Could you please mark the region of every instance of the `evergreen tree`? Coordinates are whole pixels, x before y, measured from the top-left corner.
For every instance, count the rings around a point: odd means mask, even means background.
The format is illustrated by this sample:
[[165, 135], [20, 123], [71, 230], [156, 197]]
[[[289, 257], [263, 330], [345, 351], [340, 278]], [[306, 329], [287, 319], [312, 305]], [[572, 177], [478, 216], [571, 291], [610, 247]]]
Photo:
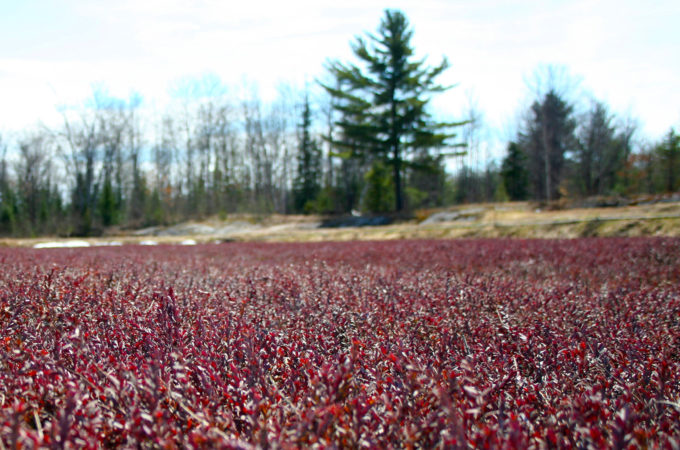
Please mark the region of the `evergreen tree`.
[[146, 225], [153, 226], [161, 225], [165, 224], [165, 212], [163, 203], [158, 188], [154, 188], [150, 196], [147, 207], [146, 217], [145, 221]]
[[517, 143], [511, 142], [508, 147], [508, 152], [503, 160], [501, 168], [501, 175], [505, 191], [511, 200], [526, 200], [528, 192], [528, 175], [526, 167], [526, 157]]
[[17, 200], [15, 192], [9, 184], [4, 184], [0, 192], [0, 233], [12, 235], [16, 232], [18, 227], [17, 218], [18, 213], [17, 208]]
[[442, 206], [444, 202], [444, 198], [446, 179], [446, 173], [442, 155], [434, 156], [426, 152], [424, 153], [415, 155], [409, 176], [409, 185], [407, 188], [408, 199], [410, 208], [424, 207], [428, 208]]
[[605, 105], [600, 102], [595, 102], [578, 133], [578, 141], [575, 148], [576, 178], [574, 183], [582, 194], [588, 196], [609, 194], [613, 191], [617, 180], [618, 174], [623, 168], [630, 152], [630, 139], [633, 132], [624, 128], [620, 133], [614, 123], [614, 117], [610, 115]]
[[135, 226], [141, 226], [145, 224], [147, 209], [148, 192], [145, 175], [140, 171], [135, 174], [129, 200], [128, 222]]
[[99, 217], [103, 226], [107, 227], [117, 223], [118, 215], [116, 200], [112, 184], [107, 173], [99, 199], [98, 206]]
[[321, 188], [319, 180], [321, 175], [321, 151], [315, 140], [311, 136], [311, 109], [307, 95], [305, 95], [302, 116], [302, 120], [300, 127], [297, 162], [297, 170], [293, 188], [294, 206], [295, 211], [300, 212], [309, 212], [315, 208], [314, 203], [318, 196]]
[[389, 211], [394, 203], [392, 184], [392, 180], [387, 167], [379, 160], [374, 162], [371, 168], [365, 175], [366, 187], [366, 191], [363, 199], [364, 207], [367, 211], [383, 213]]
[[16, 229], [16, 204], [17, 204], [15, 192], [11, 185], [8, 170], [8, 166], [6, 158], [7, 147], [2, 140], [2, 136], [0, 134], [0, 223], [0, 233], [7, 234], [13, 234]]
[[551, 88], [540, 101], [536, 101], [531, 105], [530, 116], [526, 128], [520, 136], [520, 145], [528, 156], [529, 179], [533, 197], [538, 200], [552, 201], [560, 196], [560, 185], [562, 181], [566, 152], [574, 146], [574, 132], [576, 124], [572, 116], [573, 108], [560, 94]]
[[680, 169], [680, 137], [672, 127], [662, 142], [657, 148], [657, 152], [663, 175], [664, 183], [664, 190], [667, 192], [674, 192], [678, 187], [678, 172]]
[[351, 49], [365, 67], [365, 70], [353, 64], [343, 64], [337, 61], [330, 63], [327, 68], [337, 84], [322, 86], [334, 99], [334, 106], [342, 118], [338, 123], [343, 134], [334, 144], [352, 151], [354, 155], [371, 155], [367, 160], [378, 159], [391, 170], [395, 202], [394, 207], [398, 212], [405, 207], [403, 179], [404, 170], [409, 164], [408, 154], [419, 149], [438, 149], [447, 146], [455, 134], [446, 131], [460, 124], [436, 122], [426, 110], [432, 94], [444, 91], [445, 87], [436, 84], [435, 79], [449, 66], [446, 60], [434, 68], [425, 67], [423, 60], [414, 60], [411, 40], [413, 33], [404, 14], [400, 11], [386, 10], [376, 35], [368, 34], [368, 40], [358, 37]]

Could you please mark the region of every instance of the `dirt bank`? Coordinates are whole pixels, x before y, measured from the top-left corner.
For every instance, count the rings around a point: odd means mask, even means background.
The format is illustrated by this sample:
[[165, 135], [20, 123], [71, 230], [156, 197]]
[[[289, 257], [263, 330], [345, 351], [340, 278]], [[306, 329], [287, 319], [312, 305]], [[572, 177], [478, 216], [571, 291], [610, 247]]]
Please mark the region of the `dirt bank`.
[[[484, 238], [503, 237], [526, 238], [569, 238], [599, 236], [680, 236], [680, 202], [662, 202], [618, 207], [578, 208], [545, 211], [528, 202], [515, 203], [467, 205], [443, 210], [418, 213], [418, 219], [388, 225], [332, 228], [321, 227], [322, 218], [313, 216], [285, 216], [275, 215], [264, 217], [236, 216], [226, 220], [211, 220], [178, 224], [171, 227], [156, 227], [97, 238], [77, 239], [78, 246], [101, 245], [145, 244], [150, 245], [168, 243], [189, 245], [208, 242], [241, 241], [331, 241], [424, 238]], [[0, 246], [76, 246], [73, 240], [40, 238], [24, 239], [0, 238]]]

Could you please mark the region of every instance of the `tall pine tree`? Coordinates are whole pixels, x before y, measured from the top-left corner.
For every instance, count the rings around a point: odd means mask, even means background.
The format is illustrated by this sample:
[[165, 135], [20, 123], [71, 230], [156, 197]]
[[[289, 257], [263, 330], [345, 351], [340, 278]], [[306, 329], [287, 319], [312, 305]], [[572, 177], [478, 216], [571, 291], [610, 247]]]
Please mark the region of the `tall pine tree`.
[[604, 103], [595, 101], [578, 130], [574, 155], [575, 169], [574, 183], [578, 191], [585, 196], [606, 195], [613, 193], [620, 174], [631, 151], [630, 141], [632, 134], [631, 126], [618, 128], [615, 123], [615, 118], [608, 110]]
[[503, 160], [501, 168], [501, 174], [503, 181], [504, 187], [508, 195], [511, 200], [526, 200], [528, 192], [528, 173], [526, 167], [526, 157], [519, 146], [514, 141], [509, 144], [507, 154]]
[[334, 106], [342, 118], [337, 124], [343, 133], [333, 144], [369, 161], [378, 161], [386, 166], [391, 172], [396, 211], [404, 210], [404, 170], [410, 163], [409, 155], [417, 150], [428, 149], [438, 150], [451, 145], [449, 140], [456, 136], [450, 130], [461, 123], [447, 123], [435, 121], [427, 110], [431, 95], [445, 91], [446, 87], [436, 84], [435, 79], [449, 66], [445, 58], [437, 67], [426, 67], [423, 60], [414, 59], [414, 51], [411, 45], [412, 31], [404, 14], [395, 10], [386, 10], [376, 35], [368, 34], [367, 39], [358, 37], [351, 48], [363, 67], [352, 64], [345, 64], [335, 61], [328, 64], [327, 68], [336, 83], [322, 86], [335, 99]]
[[321, 163], [321, 152], [316, 142], [311, 135], [311, 110], [308, 97], [309, 96], [305, 95], [302, 116], [302, 121], [299, 128], [299, 139], [297, 161], [297, 172], [294, 180], [293, 193], [294, 207], [297, 212], [311, 212], [314, 208], [314, 203], [320, 191]]
[[541, 99], [534, 102], [531, 107], [530, 116], [524, 130], [519, 137], [519, 145], [528, 157], [529, 180], [534, 199], [550, 201], [557, 199], [560, 195], [560, 185], [562, 181], [566, 152], [573, 148], [575, 140], [574, 133], [576, 125], [573, 115], [573, 108], [555, 89], [550, 89]]
[[678, 172], [680, 172], [680, 137], [672, 127], [666, 135], [662, 143], [657, 147], [657, 152], [663, 173], [665, 192], [674, 192], [678, 187]]

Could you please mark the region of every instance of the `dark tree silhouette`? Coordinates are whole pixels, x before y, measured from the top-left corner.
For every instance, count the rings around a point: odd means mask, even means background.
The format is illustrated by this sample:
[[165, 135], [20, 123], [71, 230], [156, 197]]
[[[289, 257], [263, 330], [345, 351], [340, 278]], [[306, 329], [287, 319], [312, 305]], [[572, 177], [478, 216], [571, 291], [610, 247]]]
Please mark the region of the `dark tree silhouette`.
[[323, 86], [336, 101], [335, 106], [341, 118], [338, 124], [342, 131], [335, 144], [350, 151], [353, 155], [376, 161], [391, 169], [395, 203], [394, 208], [399, 212], [405, 207], [403, 172], [410, 162], [408, 154], [420, 149], [439, 149], [452, 145], [450, 141], [456, 134], [449, 131], [461, 123], [447, 123], [434, 121], [427, 109], [431, 95], [445, 91], [446, 87], [436, 84], [435, 79], [449, 66], [445, 58], [437, 67], [427, 67], [422, 60], [414, 59], [414, 51], [411, 45], [412, 31], [405, 15], [399, 11], [387, 9], [375, 35], [369, 34], [367, 39], [358, 37], [351, 48], [363, 67], [333, 61], [326, 66], [336, 83]]

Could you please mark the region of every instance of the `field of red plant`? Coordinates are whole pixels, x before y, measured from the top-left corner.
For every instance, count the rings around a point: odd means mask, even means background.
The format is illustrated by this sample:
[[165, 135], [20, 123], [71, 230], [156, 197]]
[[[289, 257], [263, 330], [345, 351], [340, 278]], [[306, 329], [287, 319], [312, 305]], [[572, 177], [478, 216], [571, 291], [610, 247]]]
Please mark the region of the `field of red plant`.
[[21, 447], [190, 447], [221, 448], [378, 447], [432, 448], [471, 447], [646, 447], [679, 448], [680, 438], [680, 239], [632, 239], [407, 241], [306, 244], [226, 244], [189, 247], [168, 246], [73, 249], [0, 249], [0, 443], [6, 448]]

